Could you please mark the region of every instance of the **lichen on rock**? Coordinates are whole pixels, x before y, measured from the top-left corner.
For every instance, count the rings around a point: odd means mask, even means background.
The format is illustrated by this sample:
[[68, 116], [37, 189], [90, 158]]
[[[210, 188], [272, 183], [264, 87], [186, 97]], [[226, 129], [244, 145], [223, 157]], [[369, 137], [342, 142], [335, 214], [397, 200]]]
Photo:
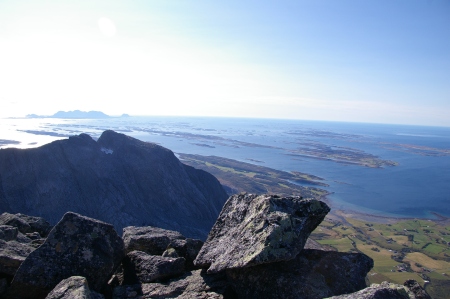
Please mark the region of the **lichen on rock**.
[[199, 254], [194, 262], [196, 266], [208, 267], [208, 273], [214, 273], [229, 269], [240, 268], [262, 264], [293, 259], [303, 248], [309, 235], [324, 218], [330, 209], [325, 203], [312, 199], [303, 199], [299, 197], [287, 197], [283, 198], [272, 195], [264, 195], [238, 194], [230, 197], [224, 206], [219, 216]]

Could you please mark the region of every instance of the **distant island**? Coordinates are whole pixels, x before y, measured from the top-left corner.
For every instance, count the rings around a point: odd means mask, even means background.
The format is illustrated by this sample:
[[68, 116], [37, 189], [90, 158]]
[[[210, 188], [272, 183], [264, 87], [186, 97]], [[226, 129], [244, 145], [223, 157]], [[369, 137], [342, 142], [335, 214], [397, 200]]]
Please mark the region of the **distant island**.
[[[101, 119], [108, 118], [112, 117], [100, 111], [90, 111], [86, 112], [86, 111], [75, 110], [73, 111], [59, 111], [56, 113], [50, 116], [46, 116], [33, 114], [29, 114], [25, 117], [30, 118], [52, 118], [73, 119]], [[129, 117], [129, 115], [127, 114], [123, 114], [119, 117]]]
[[50, 117], [59, 118], [77, 118], [75, 119], [82, 118], [96, 118], [94, 119], [101, 118], [109, 118], [110, 116], [100, 111], [90, 111], [86, 112], [84, 111], [77, 110], [73, 111], [59, 111]]

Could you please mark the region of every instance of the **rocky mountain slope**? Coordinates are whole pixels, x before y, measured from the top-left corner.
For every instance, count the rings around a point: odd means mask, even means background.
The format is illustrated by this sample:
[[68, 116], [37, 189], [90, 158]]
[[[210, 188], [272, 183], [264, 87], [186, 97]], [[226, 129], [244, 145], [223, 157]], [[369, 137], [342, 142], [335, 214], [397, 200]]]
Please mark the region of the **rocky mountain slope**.
[[47, 235], [40, 235], [39, 231], [46, 233], [50, 227], [44, 219], [17, 214], [3, 213], [0, 217], [0, 298], [11, 299], [54, 299], [87, 298], [93, 299], [196, 298], [235, 299], [268, 298], [317, 299], [331, 297], [335, 298], [382, 299], [431, 299], [416, 281], [409, 280], [403, 285], [384, 283], [366, 288], [366, 275], [373, 266], [373, 260], [364, 254], [330, 251], [308, 237], [329, 211], [329, 207], [325, 203], [312, 199], [266, 195], [239, 194], [229, 198], [208, 236], [206, 242], [188, 238], [177, 232], [154, 227], [126, 227], [121, 238], [115, 232], [112, 225], [71, 212], [66, 213]]
[[217, 179], [205, 171], [195, 169], [180, 162], [171, 151], [155, 144], [147, 143], [113, 131], [105, 131], [97, 141], [84, 134], [53, 142], [38, 148], [28, 149], [0, 149], [0, 212], [24, 213], [43, 217], [54, 224], [68, 211], [72, 211], [113, 224], [118, 232], [128, 225], [149, 225], [179, 231], [187, 236], [205, 239], [220, 211], [227, 195]]

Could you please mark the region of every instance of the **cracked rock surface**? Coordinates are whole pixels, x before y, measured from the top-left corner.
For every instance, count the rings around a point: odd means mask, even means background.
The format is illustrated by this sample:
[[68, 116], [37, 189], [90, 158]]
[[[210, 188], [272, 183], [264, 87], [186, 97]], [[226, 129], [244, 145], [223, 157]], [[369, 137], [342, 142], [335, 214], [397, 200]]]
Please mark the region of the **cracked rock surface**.
[[194, 263], [197, 266], [208, 268], [208, 273], [216, 273], [228, 269], [241, 268], [263, 264], [294, 259], [303, 249], [310, 234], [322, 221], [330, 209], [324, 202], [312, 199], [303, 199], [299, 197], [289, 197], [283, 198], [272, 195], [266, 195], [239, 194], [230, 197], [225, 204], [216, 222], [210, 232], [207, 239]]

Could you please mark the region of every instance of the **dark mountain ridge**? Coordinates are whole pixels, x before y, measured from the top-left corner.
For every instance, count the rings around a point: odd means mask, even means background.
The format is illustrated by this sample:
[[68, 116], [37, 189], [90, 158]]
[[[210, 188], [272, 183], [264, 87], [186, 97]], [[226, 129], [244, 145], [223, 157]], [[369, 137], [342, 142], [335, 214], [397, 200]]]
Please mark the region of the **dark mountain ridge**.
[[73, 136], [68, 139], [56, 141], [38, 148], [28, 149], [16, 149], [12, 148], [0, 150], [0, 212], [23, 213], [44, 217], [54, 224], [69, 210], [111, 223], [120, 232], [123, 227], [131, 225], [150, 225], [179, 231], [187, 236], [205, 239], [228, 196], [216, 178], [207, 172], [182, 164], [170, 150], [155, 144], [143, 142], [128, 136], [111, 131], [105, 131], [97, 141], [85, 134]]

